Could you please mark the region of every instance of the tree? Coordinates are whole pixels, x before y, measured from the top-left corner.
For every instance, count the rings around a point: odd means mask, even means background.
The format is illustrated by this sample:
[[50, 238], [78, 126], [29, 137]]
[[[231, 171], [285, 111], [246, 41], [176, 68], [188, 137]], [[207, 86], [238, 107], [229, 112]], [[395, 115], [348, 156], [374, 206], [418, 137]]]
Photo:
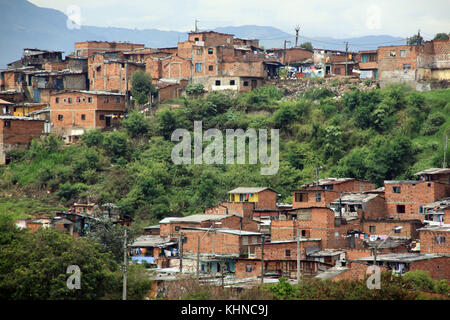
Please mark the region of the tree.
[[148, 99], [150, 94], [157, 92], [156, 87], [152, 83], [152, 79], [150, 75], [142, 71], [138, 70], [132, 74], [131, 79], [131, 85], [132, 87], [131, 92], [134, 99], [138, 105], [143, 105], [148, 103]]
[[[0, 223], [1, 244], [0, 257], [0, 299], [19, 300], [85, 300], [100, 299], [117, 288], [120, 280], [116, 275], [118, 268], [110, 253], [102, 253], [99, 245], [85, 238], [75, 238], [64, 232], [59, 232], [52, 229], [40, 229], [35, 232], [17, 229], [12, 219], [1, 218]], [[80, 289], [69, 289], [66, 282], [71, 275], [67, 273], [67, 268], [72, 265], [79, 266], [81, 272], [80, 281]]]
[[143, 114], [135, 110], [131, 112], [130, 112], [128, 118], [122, 121], [122, 124], [132, 138], [136, 138], [136, 137], [145, 135], [148, 132], [149, 126], [148, 122]]
[[433, 39], [434, 40], [449, 40], [449, 35], [446, 33], [437, 33]]
[[423, 37], [420, 36], [420, 34], [416, 34], [418, 35], [413, 35], [413, 36], [407, 39], [407, 45], [423, 45], [424, 43], [424, 41]]
[[186, 89], [186, 93], [191, 96], [197, 97], [205, 92], [203, 84], [199, 83], [191, 83], [187, 85]]
[[313, 46], [311, 42], [304, 42], [306, 43], [302, 43], [299, 47], [309, 51], [313, 51]]

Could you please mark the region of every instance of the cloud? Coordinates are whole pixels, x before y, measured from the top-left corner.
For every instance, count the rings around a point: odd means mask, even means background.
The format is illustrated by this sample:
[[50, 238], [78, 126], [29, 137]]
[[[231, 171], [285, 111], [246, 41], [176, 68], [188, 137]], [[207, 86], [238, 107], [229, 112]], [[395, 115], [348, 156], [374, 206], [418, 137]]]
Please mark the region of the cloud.
[[338, 38], [376, 34], [387, 34], [406, 37], [417, 32], [419, 28], [425, 33], [433, 35], [437, 32], [450, 32], [450, 20], [447, 15], [450, 10], [450, 1], [444, 0], [415, 1], [409, 0], [371, 0], [363, 2], [359, 0], [345, 0], [341, 1], [329, 0], [314, 1], [298, 0], [264, 0], [252, 1], [232, 0], [222, 1], [200, 0], [167, 0], [163, 1], [133, 0], [125, 2], [118, 0], [29, 0], [33, 3], [40, 6], [53, 8], [65, 12], [70, 5], [78, 5], [81, 9], [81, 16], [83, 24], [95, 26], [111, 26], [131, 28], [154, 28], [167, 30], [186, 31], [194, 29], [194, 21], [198, 18], [200, 29], [210, 29], [223, 26], [256, 25], [272, 26], [293, 34], [296, 24], [301, 26], [300, 34], [308, 37], [328, 36]]

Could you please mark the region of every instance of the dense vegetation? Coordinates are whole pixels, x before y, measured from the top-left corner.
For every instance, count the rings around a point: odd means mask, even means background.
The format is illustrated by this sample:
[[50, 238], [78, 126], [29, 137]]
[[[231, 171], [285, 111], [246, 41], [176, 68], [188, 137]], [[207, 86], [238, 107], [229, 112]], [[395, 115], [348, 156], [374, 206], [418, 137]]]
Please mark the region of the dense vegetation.
[[[1, 197], [0, 208], [28, 208], [29, 204], [19, 205], [32, 199], [45, 207], [66, 207], [75, 201], [93, 201], [99, 204], [111, 202], [120, 206], [122, 211], [135, 217], [137, 227], [156, 222], [164, 216], [204, 212], [204, 206], [211, 206], [225, 198], [227, 191], [238, 186], [269, 186], [279, 191], [283, 202], [291, 202], [291, 191], [304, 182], [314, 180], [314, 167], [321, 166], [320, 176], [346, 176], [371, 180], [380, 186], [385, 179], [411, 179], [416, 171], [429, 167], [441, 167], [443, 159], [443, 138], [450, 128], [450, 89], [420, 93], [399, 85], [375, 90], [360, 90], [355, 85], [355, 89], [338, 97], [328, 87], [315, 87], [294, 98], [286, 94], [285, 90], [274, 87], [265, 87], [243, 94], [215, 92], [203, 97], [185, 98], [167, 102], [154, 109], [149, 118], [138, 112], [131, 112], [118, 131], [89, 131], [78, 144], [65, 146], [53, 135], [33, 141], [28, 151], [16, 151], [12, 164], [0, 168]], [[260, 165], [173, 165], [170, 154], [175, 143], [170, 140], [172, 132], [177, 128], [185, 128], [192, 132], [195, 120], [203, 120], [203, 130], [212, 129], [280, 128], [280, 168], [276, 175], [263, 177], [260, 173]], [[448, 151], [447, 164], [450, 158]]]
[[[122, 293], [122, 272], [118, 263], [110, 252], [101, 247], [99, 243], [87, 237], [83, 238], [75, 238], [64, 232], [60, 232], [53, 229], [40, 229], [35, 232], [30, 232], [16, 228], [12, 215], [2, 214], [0, 220], [0, 300], [68, 300], [121, 299]], [[151, 286], [151, 282], [148, 278], [144, 267], [140, 265], [131, 265], [128, 270], [128, 299], [142, 299], [147, 296]], [[66, 282], [71, 274], [67, 274], [67, 268], [72, 265], [80, 267], [80, 289], [69, 289]]]

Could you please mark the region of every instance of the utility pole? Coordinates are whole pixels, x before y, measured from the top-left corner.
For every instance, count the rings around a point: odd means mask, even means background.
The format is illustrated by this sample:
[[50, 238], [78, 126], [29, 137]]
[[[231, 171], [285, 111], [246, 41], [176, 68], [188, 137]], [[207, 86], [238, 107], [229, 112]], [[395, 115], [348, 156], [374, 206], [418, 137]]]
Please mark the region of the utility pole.
[[264, 279], [264, 247], [265, 237], [266, 236], [262, 235], [261, 240], [262, 247], [261, 256], [261, 285], [263, 285]]
[[284, 43], [284, 50], [283, 59], [283, 63], [285, 66], [286, 58], [286, 48], [287, 40], [285, 40]]
[[180, 232], [179, 241], [179, 252], [180, 264], [179, 268], [180, 270], [180, 274], [182, 274], [183, 262], [183, 234], [184, 233]]
[[299, 32], [300, 28], [298, 24], [295, 29], [296, 33], [296, 36], [295, 47], [299, 46], [298, 45], [298, 40]]
[[200, 261], [200, 238], [198, 235], [197, 240], [197, 281], [199, 281], [199, 277]]
[[123, 300], [127, 300], [127, 230], [125, 227], [124, 236], [124, 248], [123, 246], [124, 252], [124, 256], [123, 275]]
[[443, 166], [441, 167], [446, 168], [447, 166], [446, 160], [447, 146], [448, 139], [448, 135], [446, 132], [444, 140], [444, 149]]
[[125, 96], [126, 94], [125, 98], [126, 110], [129, 111], [129, 97], [128, 76], [128, 63], [129, 62], [125, 61]]
[[345, 72], [346, 77], [348, 74], [348, 42], [346, 42], [346, 59]]
[[299, 226], [297, 229], [297, 283], [299, 284], [301, 279], [300, 262], [300, 253], [301, 255], [300, 248], [300, 237]]
[[198, 32], [198, 22], [200, 21], [196, 20], [195, 21], [195, 32]]

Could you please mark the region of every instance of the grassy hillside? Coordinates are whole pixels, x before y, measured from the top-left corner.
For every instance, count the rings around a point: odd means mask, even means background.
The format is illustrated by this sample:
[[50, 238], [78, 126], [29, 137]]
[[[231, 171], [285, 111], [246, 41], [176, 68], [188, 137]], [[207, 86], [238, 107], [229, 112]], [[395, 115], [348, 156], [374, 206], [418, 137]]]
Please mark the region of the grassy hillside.
[[[393, 86], [385, 89], [361, 90], [355, 87], [347, 93], [335, 92], [331, 88], [317, 86], [293, 95], [283, 88], [265, 87], [243, 94], [213, 93], [204, 98], [182, 99], [180, 107], [160, 106], [149, 119], [138, 113], [131, 113], [120, 130], [111, 132], [92, 131], [84, 135], [82, 141], [75, 145], [65, 146], [54, 136], [34, 140], [29, 150], [15, 152], [13, 162], [8, 166], [0, 168], [0, 197], [16, 202], [31, 198], [45, 206], [66, 206], [75, 201], [115, 202], [125, 212], [133, 215], [139, 223], [152, 223], [167, 215], [202, 213], [205, 206], [210, 206], [225, 198], [227, 191], [238, 186], [269, 186], [282, 194], [280, 201], [291, 202], [291, 190], [299, 187], [304, 182], [313, 180], [315, 167], [321, 165], [320, 177], [341, 176], [369, 179], [381, 186], [384, 179], [411, 179], [415, 172], [425, 168], [442, 166], [444, 133], [450, 131], [450, 89], [420, 93], [401, 86]], [[209, 128], [227, 129], [280, 128], [280, 168], [276, 175], [263, 177], [260, 173], [260, 165], [173, 165], [170, 154], [175, 143], [169, 140], [175, 128], [185, 128], [192, 132], [195, 120], [203, 120], [203, 131]], [[450, 151], [446, 159], [449, 166]]]

